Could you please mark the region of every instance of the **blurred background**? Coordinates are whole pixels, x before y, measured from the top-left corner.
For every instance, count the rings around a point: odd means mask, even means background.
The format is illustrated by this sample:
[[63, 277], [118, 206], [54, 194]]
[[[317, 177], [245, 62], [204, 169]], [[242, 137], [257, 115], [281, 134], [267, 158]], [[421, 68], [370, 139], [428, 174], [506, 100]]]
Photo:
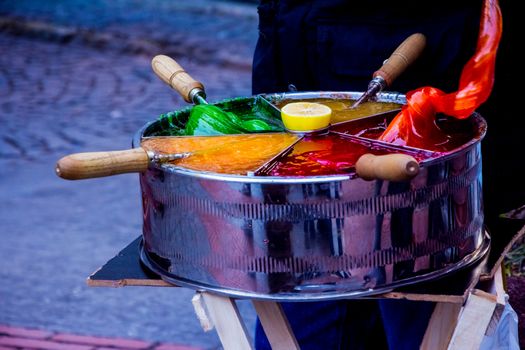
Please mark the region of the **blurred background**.
[[[216, 332], [203, 333], [190, 303], [194, 291], [181, 288], [128, 287], [124, 288], [89, 288], [85, 279], [141, 234], [142, 218], [138, 177], [134, 174], [74, 182], [59, 179], [54, 172], [55, 162], [64, 155], [79, 152], [128, 149], [135, 133], [146, 123], [169, 111], [188, 105], [153, 74], [150, 64], [153, 55], [164, 54], [174, 57], [195, 78], [203, 82], [210, 102], [230, 97], [251, 95], [251, 63], [257, 37], [257, 1], [178, 0], [46, 0], [0, 0], [0, 339], [6, 326], [103, 337], [119, 337], [207, 349], [221, 348]], [[503, 15], [505, 26], [491, 107], [483, 107], [481, 113], [488, 119], [489, 131], [484, 146], [484, 169], [495, 169], [483, 178], [494, 184], [485, 197], [492, 203], [506, 193], [515, 197], [525, 182], [510, 184], [505, 182], [504, 171], [523, 174], [522, 162], [510, 156], [520, 149], [523, 120], [513, 128], [494, 127], [491, 121], [496, 117], [510, 120], [515, 111], [508, 101], [520, 101], [512, 62], [515, 58], [511, 43], [518, 39], [510, 24], [515, 28], [517, 11], [510, 9], [511, 2], [505, 2]], [[507, 265], [515, 298], [522, 297], [513, 306], [522, 318], [525, 313], [523, 297], [524, 248], [520, 244]], [[241, 300], [240, 307], [249, 329], [253, 331], [255, 315], [249, 303]], [[505, 141], [515, 152], [493, 152]]]
[[[161, 0], [63, 1], [0, 0], [0, 325], [4, 325], [99, 336], [132, 338], [189, 345], [209, 349], [221, 347], [215, 331], [204, 333], [194, 314], [191, 302], [193, 291], [187, 289], [135, 287], [117, 288], [89, 288], [85, 279], [141, 234], [142, 216], [138, 176], [134, 174], [74, 182], [64, 181], [54, 174], [54, 165], [61, 156], [77, 152], [128, 149], [138, 128], [162, 114], [188, 105], [178, 95], [153, 74], [150, 63], [152, 56], [162, 53], [177, 59], [192, 76], [204, 83], [210, 101], [251, 94], [251, 60], [257, 36], [257, 13], [255, 1], [214, 1], [208, 0], [174, 1]], [[251, 331], [256, 317], [249, 303], [241, 302], [241, 310]]]

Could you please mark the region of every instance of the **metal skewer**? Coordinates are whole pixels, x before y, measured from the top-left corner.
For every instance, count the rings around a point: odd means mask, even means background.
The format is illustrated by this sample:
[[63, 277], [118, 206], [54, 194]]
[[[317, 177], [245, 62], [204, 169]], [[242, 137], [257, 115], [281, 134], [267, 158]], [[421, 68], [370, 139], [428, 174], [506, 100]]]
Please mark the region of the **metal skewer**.
[[388, 59], [384, 61], [383, 66], [373, 74], [373, 78], [370, 82], [367, 89], [350, 108], [355, 108], [364, 102], [375, 96], [387, 87], [391, 85], [393, 81], [411, 65], [421, 54], [426, 44], [426, 39], [424, 35], [420, 33], [417, 33], [410, 36], [401, 43]]

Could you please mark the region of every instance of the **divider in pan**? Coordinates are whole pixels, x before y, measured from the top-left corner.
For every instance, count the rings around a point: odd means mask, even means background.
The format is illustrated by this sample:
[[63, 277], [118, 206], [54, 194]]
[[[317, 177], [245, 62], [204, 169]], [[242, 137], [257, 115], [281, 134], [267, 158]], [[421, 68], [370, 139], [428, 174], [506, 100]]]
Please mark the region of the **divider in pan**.
[[[441, 137], [434, 139], [428, 138], [426, 141], [428, 147], [424, 148], [418, 148], [403, 146], [408, 149], [421, 150], [439, 153], [441, 155], [452, 152], [469, 144], [483, 137], [486, 131], [486, 127], [477, 113], [474, 113], [471, 117], [464, 119], [458, 119], [442, 115], [438, 115], [435, 122], [438, 127], [442, 132]], [[336, 133], [343, 135], [349, 135], [366, 139], [378, 140], [381, 135], [396, 115], [398, 111], [392, 111], [337, 124], [331, 126], [330, 131]]]
[[[434, 152], [412, 149], [393, 145], [378, 141], [365, 139], [354, 136], [330, 132], [323, 135], [304, 136], [279, 155], [265, 164], [254, 173], [258, 176], [279, 176], [283, 177], [298, 176], [310, 176], [347, 175], [351, 178], [358, 176], [366, 179], [381, 178], [386, 180], [397, 181], [407, 180], [419, 170], [418, 163], [435, 156]], [[374, 161], [374, 164], [365, 164], [361, 159], [366, 153], [368, 162]]]
[[[405, 154], [413, 157], [419, 162], [445, 157], [467, 147], [476, 142], [484, 136], [486, 129], [485, 124], [480, 116], [475, 113], [469, 118], [463, 120], [439, 115], [435, 122], [443, 132], [444, 139], [428, 140], [428, 149], [424, 149], [392, 144], [378, 140], [380, 136], [399, 111], [399, 108], [388, 111], [332, 124], [327, 135], [311, 135], [300, 140], [283, 153], [260, 168], [255, 174], [262, 176], [311, 176], [337, 174], [347, 174], [354, 178], [356, 174], [357, 161], [362, 154], [369, 153], [376, 155], [393, 154]], [[313, 101], [322, 103], [336, 96], [344, 98], [352, 97], [341, 93], [334, 95], [333, 93], [325, 94], [323, 98], [319, 98], [319, 94], [305, 93], [292, 94], [292, 98], [285, 94], [276, 94], [266, 98], [277, 106], [281, 106], [290, 101]], [[360, 176], [366, 177], [365, 173], [361, 171]]]
[[[366, 142], [366, 140], [376, 140], [388, 123], [392, 120], [400, 109], [396, 109], [369, 116], [364, 116], [344, 122], [335, 123], [330, 129], [330, 133], [345, 136], [355, 137], [365, 140], [361, 145], [368, 145], [376, 155], [384, 154], [399, 153], [415, 156], [418, 161], [425, 159], [435, 158], [443, 154], [426, 150], [414, 149], [410, 147], [397, 147], [380, 141]], [[263, 95], [247, 98], [239, 98], [227, 100], [217, 103], [222, 109], [249, 114], [254, 111], [267, 117], [277, 119], [278, 107], [283, 101], [296, 100], [307, 101], [315, 98], [330, 99], [337, 103], [337, 99], [352, 99], [356, 93], [333, 92], [317, 93], [302, 93]], [[468, 121], [457, 121], [443, 119], [442, 123], [451, 135], [451, 142], [438, 147], [438, 152], [450, 151], [470, 140], [476, 135], [477, 128]], [[273, 170], [279, 162], [301, 147], [304, 140], [300, 138], [276, 154], [256, 169], [250, 169], [245, 175], [252, 176], [271, 176]], [[162, 123], [164, 118], [169, 120], [168, 126], [176, 123], [183, 124], [190, 110], [183, 110], [166, 116], [158, 122]], [[397, 94], [387, 93], [382, 98], [392, 102], [388, 108], [394, 108], [400, 105], [401, 100]], [[167, 133], [157, 126], [153, 128], [148, 126], [143, 135], [161, 135]], [[344, 173], [355, 177], [355, 169], [349, 166], [342, 171], [335, 171], [333, 175]], [[297, 172], [298, 177], [305, 175]]]

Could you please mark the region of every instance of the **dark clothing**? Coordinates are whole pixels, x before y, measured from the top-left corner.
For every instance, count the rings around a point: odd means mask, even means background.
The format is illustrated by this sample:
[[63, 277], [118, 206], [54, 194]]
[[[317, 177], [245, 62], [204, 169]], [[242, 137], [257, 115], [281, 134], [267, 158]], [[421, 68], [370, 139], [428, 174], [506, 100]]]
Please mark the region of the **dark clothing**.
[[[503, 33], [496, 62], [495, 82], [491, 96], [479, 109], [480, 114], [487, 120], [487, 135], [482, 142], [484, 199], [485, 221], [492, 234], [492, 243], [494, 247], [495, 239], [507, 230], [511, 220], [500, 219], [498, 215], [525, 205], [525, 167], [523, 163], [524, 149], [525, 120], [522, 105], [523, 97], [521, 73], [518, 73], [521, 57], [516, 51], [522, 41], [521, 29], [523, 18], [522, 12], [516, 1], [499, 1], [503, 16]], [[517, 224], [523, 227], [523, 220]], [[511, 229], [514, 234], [515, 229]]]
[[377, 0], [373, 1], [315, 0], [306, 1], [283, 0], [279, 1], [263, 1], [259, 7], [260, 22], [259, 27], [260, 34], [253, 61], [253, 93], [288, 91], [288, 84], [294, 84], [299, 91], [362, 91], [366, 88], [372, 74], [403, 40], [413, 33], [422, 32], [427, 38], [427, 44], [423, 54], [408, 71], [395, 81], [389, 90], [404, 92], [426, 85], [437, 87], [449, 92], [456, 90], [462, 67], [474, 52], [476, 43], [482, 6], [480, 0], [441, 1], [434, 5], [417, 1], [394, 2]]
[[[427, 43], [423, 55], [387, 89], [404, 93], [422, 86], [433, 86], [448, 92], [456, 91], [462, 68], [475, 51], [482, 8], [482, 0], [441, 1], [431, 4], [413, 0], [400, 2], [381, 0], [352, 1], [336, 0], [277, 0], [261, 2], [259, 7], [260, 33], [254, 57], [252, 90], [254, 94], [286, 91], [291, 83], [300, 91], [364, 91], [373, 74], [405, 38], [414, 33], [421, 32], [427, 37]], [[402, 300], [360, 301], [339, 300], [326, 302], [304, 303], [283, 303], [283, 307], [302, 349], [418, 349], [433, 308], [433, 303], [400, 301]], [[270, 349], [263, 331], [258, 323], [256, 335], [257, 349]]]
[[[482, 0], [444, 0], [431, 3], [412, 0], [397, 2], [386, 0], [262, 0], [259, 9], [260, 20], [259, 27], [260, 35], [254, 55], [252, 93], [288, 91], [288, 84], [293, 84], [301, 91], [364, 91], [372, 74], [407, 36], [415, 32], [422, 32], [427, 38], [427, 44], [422, 56], [387, 89], [391, 91], [406, 92], [422, 86], [433, 86], [450, 93], [457, 89], [462, 68], [475, 51], [482, 5]], [[525, 170], [519, 160], [523, 158], [521, 141], [525, 127], [525, 118], [520, 116], [521, 108], [516, 104], [522, 94], [516, 69], [519, 55], [513, 52], [518, 45], [520, 9], [515, 1], [500, 1], [503, 17], [503, 34], [496, 63], [495, 82], [491, 98], [478, 109], [488, 124], [487, 137], [482, 141], [485, 221], [492, 233], [506, 228], [497, 215], [525, 205], [525, 182], [522, 178]]]

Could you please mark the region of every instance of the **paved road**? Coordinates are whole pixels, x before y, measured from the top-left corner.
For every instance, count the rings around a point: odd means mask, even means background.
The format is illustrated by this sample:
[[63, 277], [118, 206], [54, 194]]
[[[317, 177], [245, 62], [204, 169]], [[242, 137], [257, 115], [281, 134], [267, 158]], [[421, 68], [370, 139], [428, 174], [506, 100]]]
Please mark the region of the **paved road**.
[[[108, 6], [114, 17], [103, 18], [107, 12], [91, 13], [94, 17], [78, 25], [71, 16], [71, 7], [46, 12], [45, 2], [0, 2], [0, 60], [0, 229], [2, 240], [0, 247], [0, 324], [92, 335], [124, 337], [192, 345], [212, 349], [221, 347], [215, 332], [204, 334], [195, 318], [190, 302], [193, 292], [186, 289], [131, 287], [116, 289], [87, 287], [84, 279], [141, 233], [141, 215], [139, 186], [137, 175], [122, 175], [109, 178], [69, 182], [54, 176], [54, 163], [64, 155], [75, 152], [124, 149], [130, 147], [132, 136], [141, 126], [162, 113], [182, 107], [186, 103], [153, 75], [150, 66], [150, 58], [158, 52], [181, 52], [176, 57], [194, 77], [204, 82], [210, 100], [250, 94], [249, 52], [254, 44], [256, 29], [255, 8], [238, 5], [229, 8], [223, 3], [213, 11], [200, 0], [171, 13], [158, 11], [161, 1], [135, 2], [92, 2], [101, 8]], [[225, 48], [181, 54], [214, 42], [212, 36], [221, 34], [215, 29], [233, 27], [232, 20], [245, 26], [234, 33], [225, 29], [223, 35], [231, 45], [236, 40], [238, 51], [228, 59]], [[178, 43], [162, 41], [158, 38], [147, 39], [151, 45], [143, 45], [146, 33], [158, 30], [180, 39]], [[255, 314], [247, 302], [241, 302], [241, 309], [252, 329]], [[122, 13], [130, 4], [156, 4], [157, 8], [137, 9], [130, 13]], [[141, 13], [156, 13], [156, 26]], [[131, 20], [117, 25], [115, 13]], [[189, 25], [200, 29], [196, 33], [183, 32]], [[94, 39], [111, 38], [102, 45]], [[171, 15], [174, 22], [182, 20], [170, 28]], [[100, 27], [89, 26], [97, 23], [100, 14]], [[124, 32], [130, 34], [114, 41]], [[141, 50], [128, 49], [134, 45]]]

